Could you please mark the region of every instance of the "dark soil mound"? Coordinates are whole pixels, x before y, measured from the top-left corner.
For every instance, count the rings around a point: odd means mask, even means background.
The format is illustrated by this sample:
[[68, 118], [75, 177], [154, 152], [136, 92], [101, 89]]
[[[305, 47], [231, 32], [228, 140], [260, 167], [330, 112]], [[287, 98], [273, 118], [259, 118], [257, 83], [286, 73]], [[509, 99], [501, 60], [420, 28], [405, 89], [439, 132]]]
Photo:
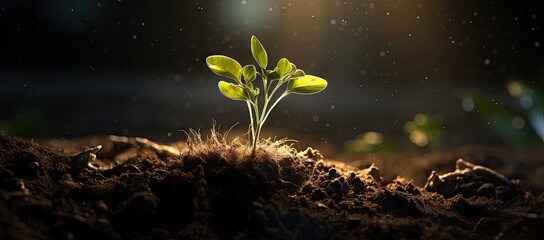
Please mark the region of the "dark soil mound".
[[0, 239], [163, 239], [167, 238], [190, 239], [231, 238], [300, 239], [412, 239], [416, 238], [433, 239], [535, 239], [544, 234], [544, 197], [524, 193], [517, 182], [507, 178], [490, 169], [459, 160], [454, 172], [441, 175], [433, 173], [423, 188], [401, 178], [385, 183], [375, 165], [361, 170], [338, 163], [325, 161], [318, 151], [310, 149], [298, 153], [289, 147], [272, 143], [266, 143], [253, 159], [247, 160], [247, 148], [241, 144], [221, 142], [215, 138], [190, 144], [185, 150], [157, 144], [141, 138], [130, 139], [122, 137], [99, 138], [83, 141], [56, 141], [44, 146], [16, 138], [0, 136]]

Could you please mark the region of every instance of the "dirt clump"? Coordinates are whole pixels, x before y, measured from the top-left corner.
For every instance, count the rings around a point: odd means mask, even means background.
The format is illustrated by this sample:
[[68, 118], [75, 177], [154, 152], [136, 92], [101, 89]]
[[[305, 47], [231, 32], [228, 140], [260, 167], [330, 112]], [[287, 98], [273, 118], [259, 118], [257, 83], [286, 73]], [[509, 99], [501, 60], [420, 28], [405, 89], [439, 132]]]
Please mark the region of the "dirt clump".
[[0, 239], [222, 239], [226, 238], [305, 239], [467, 239], [510, 238], [531, 239], [543, 234], [544, 195], [537, 196], [522, 191], [518, 183], [488, 168], [461, 161], [454, 172], [440, 175], [434, 172], [424, 187], [416, 186], [412, 181], [399, 177], [389, 182], [384, 180], [379, 169], [374, 165], [359, 169], [337, 162], [326, 161], [317, 150], [309, 148], [301, 153], [281, 142], [264, 141], [253, 158], [249, 158], [250, 152], [246, 146], [237, 142], [227, 143], [218, 135], [202, 140], [194, 136], [184, 146], [158, 144], [146, 139], [115, 136], [77, 140], [51, 141], [43, 145], [12, 137], [0, 136]]

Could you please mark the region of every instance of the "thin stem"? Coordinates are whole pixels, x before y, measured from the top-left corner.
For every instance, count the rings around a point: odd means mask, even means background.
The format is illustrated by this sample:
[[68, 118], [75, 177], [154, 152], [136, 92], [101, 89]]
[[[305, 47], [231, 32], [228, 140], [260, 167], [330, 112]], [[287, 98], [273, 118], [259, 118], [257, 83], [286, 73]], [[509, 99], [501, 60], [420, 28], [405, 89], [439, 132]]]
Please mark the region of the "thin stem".
[[[287, 81], [284, 80], [292, 75], [288, 75], [278, 81], [272, 92], [268, 93], [271, 86], [268, 83], [268, 79], [264, 69], [260, 68], [262, 72], [261, 77], [263, 81], [264, 99], [263, 107], [261, 112], [259, 112], [258, 97], [253, 98], [251, 103], [253, 106], [255, 113], [255, 121], [252, 120], [252, 137], [253, 135], [252, 144], [253, 144], [251, 157], [254, 158], [258, 142], [260, 137], [261, 129], [273, 108], [274, 108], [281, 99], [288, 95], [287, 91], [282, 94], [272, 105], [268, 110], [268, 106], [273, 97], [278, 89]], [[249, 108], [249, 102], [248, 105]]]
[[268, 117], [270, 113], [273, 109], [279, 102], [282, 99], [289, 94], [286, 90], [277, 100], [276, 98], [276, 100], [267, 112], [265, 113], [263, 118], [261, 119], [259, 129], [260, 129]]
[[[285, 91], [274, 103], [267, 112], [260, 116], [265, 116], [259, 121], [258, 122], [258, 126], [256, 132], [256, 138], [259, 139], [260, 137], [261, 130], [268, 116], [272, 110], [277, 104], [281, 99], [288, 95], [287, 91], [286, 93]], [[253, 155], [256, 149], [256, 144], [255, 146], [253, 151]]]
[[[267, 112], [267, 108], [268, 104], [272, 99], [276, 92], [281, 86], [282, 85], [286, 82], [282, 79], [283, 80], [279, 80], [278, 82], [267, 99], [266, 98], [265, 104], [263, 110], [263, 112]], [[264, 123], [263, 119], [261, 118], [265, 117], [262, 115], [260, 120]]]
[[268, 97], [268, 78], [266, 72], [266, 70], [262, 68], [261, 69], [261, 73], [262, 71], [261, 77], [263, 81], [263, 87], [265, 99], [265, 101]]
[[255, 117], [256, 123], [258, 123], [260, 118], [261, 118], [261, 117], [258, 106], [258, 99], [254, 99], [254, 102], [252, 103], [255, 113]]
[[254, 143], [253, 149], [252, 152], [253, 157], [256, 151], [257, 143], [260, 136], [260, 132], [262, 125], [260, 122], [259, 125], [257, 128], [256, 132], [256, 136], [255, 136], [257, 140]]
[[[260, 120], [263, 117], [259, 113], [258, 97], [254, 98], [253, 106], [256, 114], [255, 115], [255, 119], [254, 124], [251, 125], [254, 127], [254, 131], [252, 133], [253, 137], [252, 142], [252, 152], [251, 156], [253, 157], [255, 154], [257, 146], [258, 140], [259, 142], [260, 131], [262, 124]], [[262, 111], [263, 114], [266, 110], [269, 99], [268, 90], [269, 90], [268, 81], [265, 69], [261, 68], [261, 78], [263, 82], [264, 101], [264, 105]]]
[[270, 97], [271, 98], [283, 83], [283, 81], [280, 82], [280, 80], [276, 85], [271, 94]]
[[269, 100], [269, 89], [268, 80], [264, 69], [260, 69], [263, 71], [262, 78], [263, 82], [264, 98], [264, 103], [262, 111], [263, 113], [266, 112], [267, 107]]
[[250, 135], [249, 139], [251, 143], [255, 134], [255, 129], [254, 124], [253, 113], [250, 102], [248, 101], [246, 101], [249, 112], [250, 119], [251, 123], [250, 122], [251, 136]]
[[255, 120], [254, 122], [252, 118], [252, 122], [253, 122], [252, 126], [254, 129], [254, 131], [252, 133], [253, 137], [252, 142], [252, 151], [251, 158], [253, 158], [255, 154], [257, 145], [259, 132], [258, 131], [260, 124], [259, 120], [260, 118], [259, 110], [258, 105], [258, 98], [253, 98], [254, 102], [251, 102], [253, 106], [253, 108], [255, 112]]

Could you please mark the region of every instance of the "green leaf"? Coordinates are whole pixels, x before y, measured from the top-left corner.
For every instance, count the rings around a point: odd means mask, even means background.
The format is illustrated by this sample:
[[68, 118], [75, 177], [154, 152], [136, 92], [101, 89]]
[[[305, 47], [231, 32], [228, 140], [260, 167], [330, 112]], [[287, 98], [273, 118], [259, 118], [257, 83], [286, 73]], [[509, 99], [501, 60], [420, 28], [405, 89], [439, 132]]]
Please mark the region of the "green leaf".
[[240, 64], [235, 60], [226, 56], [218, 55], [214, 55], [206, 58], [206, 62], [211, 71], [220, 76], [231, 78], [235, 80], [241, 84], [241, 72], [242, 68]]
[[[242, 86], [240, 86], [244, 88], [248, 96], [251, 95], [254, 97], [258, 96], [260, 91], [259, 88], [254, 88], [253, 84], [251, 83], [246, 83], [246, 84]], [[247, 99], [251, 101], [251, 99], [249, 98]]]
[[298, 69], [290, 76], [294, 78], [305, 76], [305, 72], [303, 70], [299, 69]]
[[274, 71], [268, 70], [267, 73], [267, 77], [269, 81], [275, 81], [280, 79], [281, 77], [277, 70], [277, 67]]
[[266, 52], [264, 48], [256, 36], [252, 36], [251, 41], [251, 51], [254, 58], [257, 62], [260, 67], [264, 69], [266, 69], [268, 61], [268, 57]]
[[222, 94], [227, 97], [234, 100], [247, 100], [249, 99], [243, 87], [230, 83], [223, 81], [218, 82], [218, 86]]
[[256, 77], [256, 67], [253, 65], [247, 65], [243, 67], [242, 72], [243, 75], [246, 82], [248, 83], [253, 81]]
[[292, 66], [290, 62], [285, 58], [281, 58], [283, 59], [280, 59], [277, 65], [278, 72], [280, 75], [282, 77], [286, 75], [291, 72]]
[[292, 67], [290, 72], [293, 72], [297, 70], [296, 65], [292, 63], [291, 64]]
[[306, 75], [304, 76], [290, 81], [288, 85], [287, 92], [305, 95], [314, 94], [319, 92], [323, 90], [327, 87], [327, 81], [321, 78], [314, 76], [310, 75]]

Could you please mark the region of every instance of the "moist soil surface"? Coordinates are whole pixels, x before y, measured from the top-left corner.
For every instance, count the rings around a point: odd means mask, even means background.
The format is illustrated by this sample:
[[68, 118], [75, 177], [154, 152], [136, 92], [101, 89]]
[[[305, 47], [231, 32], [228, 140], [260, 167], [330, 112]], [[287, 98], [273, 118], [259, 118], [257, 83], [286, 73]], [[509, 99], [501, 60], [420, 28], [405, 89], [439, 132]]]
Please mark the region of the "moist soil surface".
[[110, 136], [68, 140], [51, 140], [38, 143], [14, 137], [0, 136], [0, 239], [541, 239], [544, 234], [544, 195], [537, 191], [543, 189], [542, 166], [543, 151], [537, 150], [525, 155], [525, 162], [510, 161], [516, 154], [506, 151], [505, 159], [493, 152], [479, 148], [465, 148], [461, 151], [446, 151], [404, 159], [376, 159], [376, 165], [365, 161], [351, 164], [329, 161], [316, 150], [310, 148], [299, 152], [287, 146], [268, 142], [250, 159], [246, 146], [236, 143], [227, 143], [217, 138], [167, 145], [157, 144], [146, 139]]

